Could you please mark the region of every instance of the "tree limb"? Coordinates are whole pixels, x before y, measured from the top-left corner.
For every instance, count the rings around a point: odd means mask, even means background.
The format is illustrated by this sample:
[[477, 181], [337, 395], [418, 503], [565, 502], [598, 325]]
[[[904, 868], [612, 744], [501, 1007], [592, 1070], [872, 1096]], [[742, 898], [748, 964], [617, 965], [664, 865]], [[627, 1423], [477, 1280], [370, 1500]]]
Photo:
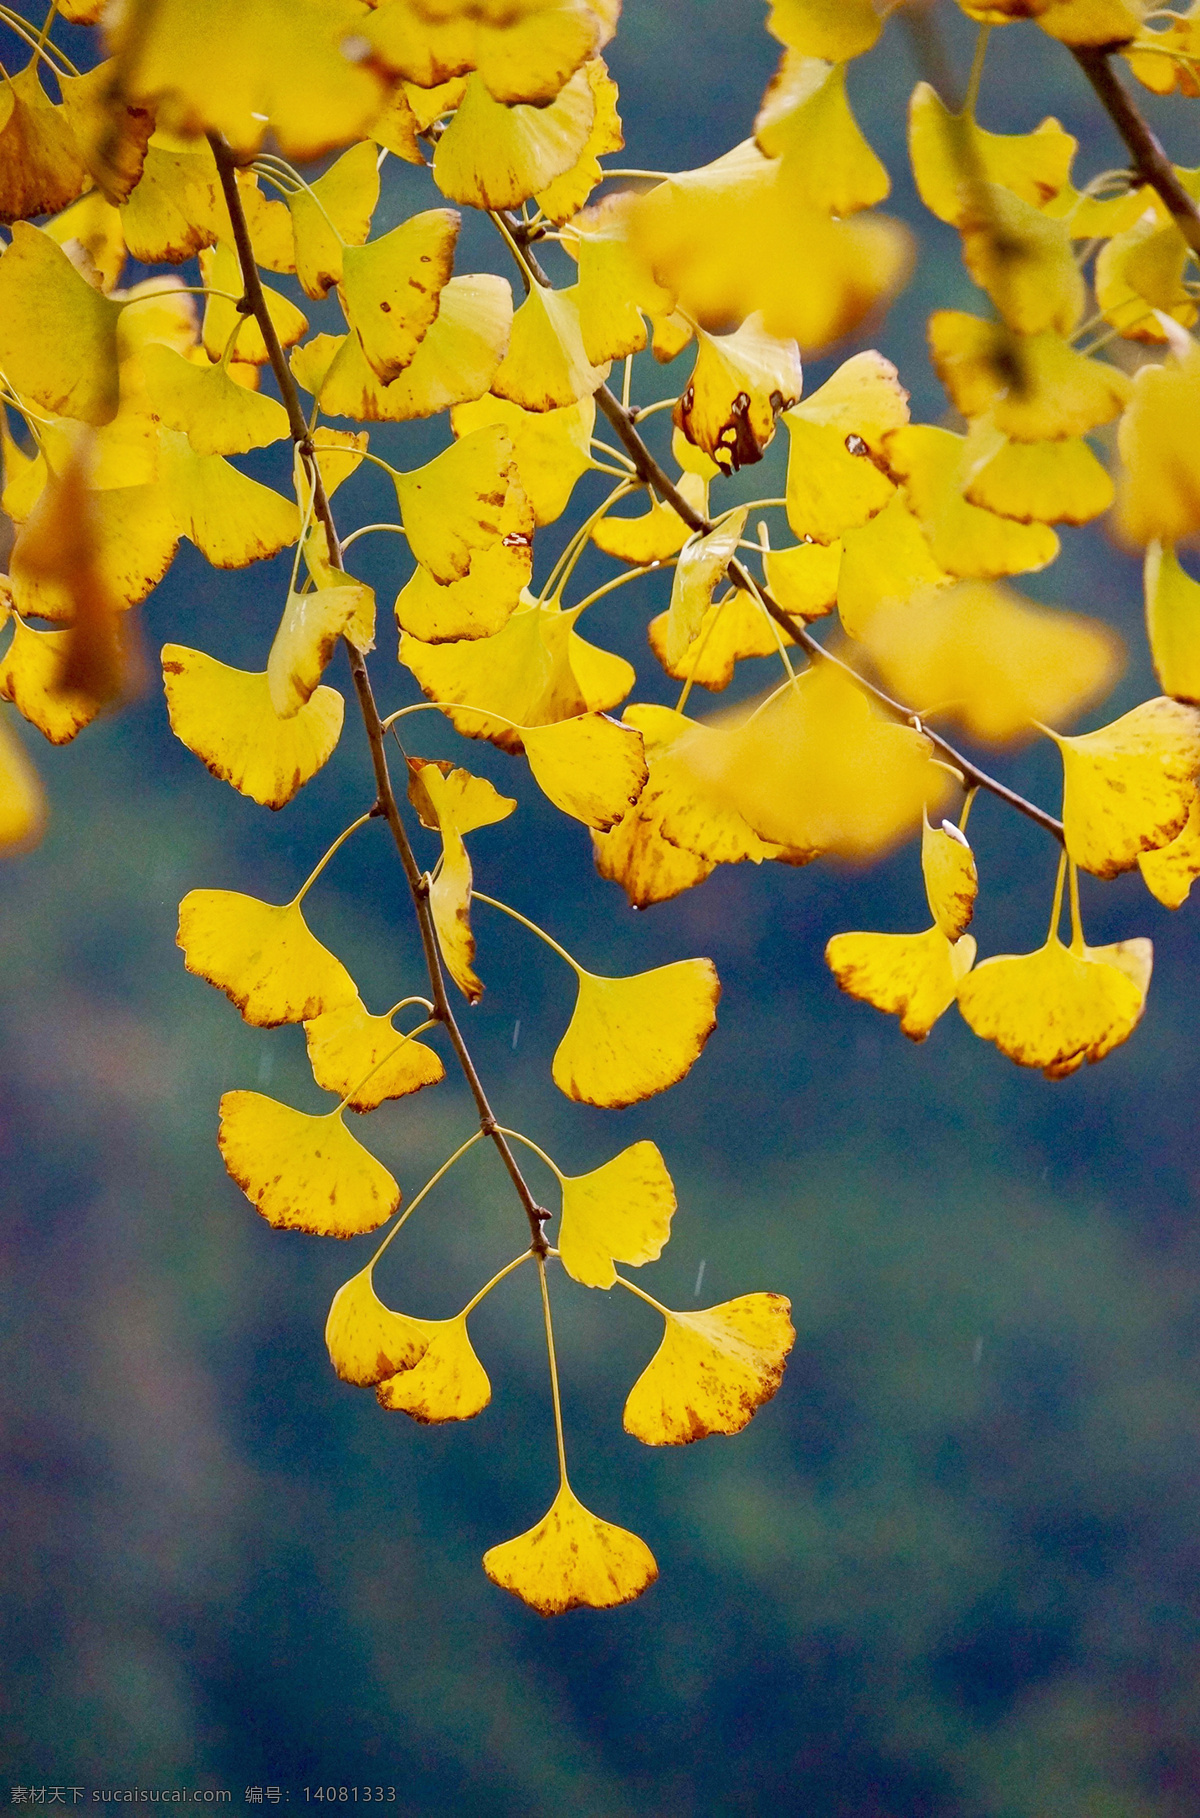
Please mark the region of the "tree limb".
[[[919, 715], [892, 699], [819, 642], [803, 623], [780, 606], [766, 586], [751, 579], [742, 563], [734, 558], [727, 567], [730, 580], [743, 589], [753, 588], [774, 620], [791, 635], [812, 659], [831, 663], [852, 678], [890, 716], [924, 733], [942, 757], [962, 773], [968, 785], [990, 792], [1063, 842], [1062, 822], [987, 773], [924, 724]], [[654, 489], [694, 531], [704, 534], [714, 528], [711, 522], [693, 509], [665, 473], [636, 430], [636, 413], [625, 410], [607, 386], [600, 386], [595, 399], [635, 463], [640, 478]]]
[[[446, 989], [428, 897], [428, 884], [418, 865], [403, 823], [389, 772], [382, 725], [363, 654], [344, 639], [370, 753], [377, 791], [377, 809], [390, 828], [408, 883], [420, 932], [436, 1019], [443, 1024], [477, 1109], [481, 1131], [492, 1140], [509, 1174], [528, 1219], [534, 1252], [543, 1257], [548, 1249], [543, 1227], [547, 1213], [538, 1205], [497, 1122], [478, 1073], [455, 1018]], [[293, 443], [305, 465], [313, 495], [315, 516], [325, 528], [332, 565], [344, 571], [340, 541], [299, 395], [268, 308], [259, 274], [236, 176], [237, 165], [230, 147], [221, 135], [208, 134], [232, 224], [241, 269], [247, 309], [259, 324], [287, 414]]]
[[1183, 186], [1165, 150], [1112, 68], [1112, 50], [1079, 46], [1071, 48], [1073, 55], [1124, 142], [1131, 156], [1134, 173], [1154, 188], [1194, 253], [1200, 256], [1200, 208]]

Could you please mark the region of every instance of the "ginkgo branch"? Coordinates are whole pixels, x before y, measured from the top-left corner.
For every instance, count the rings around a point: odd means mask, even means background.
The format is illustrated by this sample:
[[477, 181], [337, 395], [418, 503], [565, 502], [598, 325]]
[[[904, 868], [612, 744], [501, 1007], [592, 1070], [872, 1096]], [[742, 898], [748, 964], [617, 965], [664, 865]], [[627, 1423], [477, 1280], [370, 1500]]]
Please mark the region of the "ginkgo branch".
[[[399, 810], [388, 767], [384, 732], [364, 657], [348, 639], [343, 639], [371, 755], [379, 810], [388, 823], [409, 887], [420, 933], [436, 1019], [444, 1026], [479, 1114], [480, 1132], [492, 1140], [512, 1181], [530, 1225], [533, 1248], [539, 1256], [544, 1252], [543, 1214], [527, 1183], [506, 1138], [502, 1135], [481, 1080], [453, 1012], [445, 984], [428, 896], [428, 886], [416, 861]], [[310, 477], [314, 513], [325, 528], [331, 565], [344, 572], [341, 544], [305, 414], [262, 287], [237, 178], [237, 164], [230, 146], [220, 133], [208, 133], [231, 222], [245, 291], [245, 300], [259, 325], [288, 419], [291, 437]]]
[[[892, 717], [923, 732], [937, 750], [962, 773], [967, 782], [990, 792], [1062, 841], [1062, 822], [984, 771], [921, 722], [920, 716], [862, 677], [853, 667], [824, 647], [799, 620], [779, 606], [767, 587], [754, 581], [742, 564], [735, 559], [728, 564], [728, 575], [736, 586], [757, 594], [769, 614], [813, 660], [832, 663], [846, 674]], [[633, 460], [642, 480], [656, 490], [692, 530], [706, 535], [714, 524], [694, 509], [678, 490], [637, 432], [634, 422], [607, 386], [602, 385], [595, 394], [598, 403]]]
[[1089, 46], [1072, 46], [1072, 53], [1130, 153], [1135, 173], [1155, 190], [1194, 253], [1200, 254], [1200, 207], [1184, 187], [1164, 148], [1138, 109], [1112, 67], [1110, 50]]

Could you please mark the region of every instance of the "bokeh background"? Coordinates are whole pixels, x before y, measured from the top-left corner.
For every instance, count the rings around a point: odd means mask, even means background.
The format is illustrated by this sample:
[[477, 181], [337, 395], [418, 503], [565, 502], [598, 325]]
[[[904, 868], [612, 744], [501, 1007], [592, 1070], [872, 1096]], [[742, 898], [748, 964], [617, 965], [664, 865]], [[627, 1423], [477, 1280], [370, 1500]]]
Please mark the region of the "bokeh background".
[[[800, 1813], [825, 1818], [1181, 1818], [1200, 1810], [1198, 1442], [1196, 910], [1167, 914], [1133, 880], [1084, 888], [1089, 938], [1154, 937], [1157, 973], [1143, 1027], [1103, 1065], [1059, 1084], [1024, 1074], [948, 1015], [919, 1050], [872, 1010], [840, 997], [820, 957], [833, 931], [924, 925], [914, 847], [867, 871], [739, 867], [642, 916], [592, 872], [587, 832], [549, 811], [521, 766], [421, 715], [410, 748], [467, 761], [521, 800], [516, 820], [474, 836], [477, 883], [539, 919], [597, 970], [630, 971], [690, 953], [712, 954], [725, 985], [719, 1029], [690, 1078], [668, 1096], [619, 1114], [573, 1107], [551, 1087], [547, 1065], [570, 1008], [570, 980], [554, 956], [487, 909], [475, 910], [487, 996], [466, 1023], [500, 1111], [578, 1172], [645, 1134], [663, 1147], [682, 1202], [672, 1243], [646, 1285], [682, 1307], [768, 1286], [791, 1295], [798, 1340], [782, 1391], [741, 1437], [655, 1452], [621, 1432], [621, 1400], [658, 1341], [657, 1320], [639, 1302], [560, 1285], [555, 1302], [574, 1479], [589, 1505], [646, 1536], [663, 1575], [637, 1605], [546, 1622], [485, 1581], [479, 1554], [540, 1516], [553, 1489], [553, 1442], [535, 1282], [519, 1274], [472, 1322], [496, 1396], [466, 1428], [421, 1429], [333, 1379], [320, 1337], [330, 1295], [370, 1250], [270, 1231], [226, 1177], [213, 1141], [219, 1092], [248, 1084], [317, 1110], [299, 1029], [257, 1032], [184, 967], [173, 942], [177, 899], [198, 884], [289, 896], [331, 837], [371, 799], [365, 751], [351, 724], [332, 765], [277, 817], [219, 785], [172, 737], [155, 687], [62, 752], [36, 752], [54, 804], [46, 843], [0, 876], [0, 1099], [7, 1410], [3, 1760], [6, 1783], [227, 1787], [240, 1808], [246, 1786], [394, 1785], [400, 1813], [511, 1818]], [[610, 60], [620, 84], [630, 164], [674, 170], [707, 160], [745, 135], [777, 55], [755, 0], [631, 0]], [[913, 285], [867, 338], [897, 360], [922, 417], [946, 410], [922, 349], [927, 309], [973, 302], [953, 236], [919, 209], [903, 155], [903, 106], [918, 69], [899, 23], [850, 75], [854, 101], [923, 247]], [[389, 1252], [380, 1288], [407, 1311], [445, 1316], [521, 1243], [521, 1225], [492, 1157], [473, 1151]], [[422, 981], [399, 871], [378, 823], [354, 838], [310, 900], [311, 917], [379, 1009]], [[148, 649], [173, 638], [258, 667], [279, 605], [284, 565], [218, 577], [187, 546], [142, 615]], [[1067, 53], [1023, 25], [996, 34], [983, 86], [982, 122], [1018, 131], [1053, 111], [1080, 140], [1083, 175], [1123, 161]], [[1042, 940], [1056, 853], [1037, 831], [984, 800], [971, 821], [984, 883], [976, 929], [984, 951], [1024, 950]], [[1105, 616], [1130, 638], [1129, 672], [1097, 723], [1154, 691], [1140, 632], [1140, 574], [1098, 531], [1065, 533], [1062, 560], [1027, 591]], [[377, 1114], [365, 1135], [411, 1194], [471, 1126], [464, 1093], [451, 1082]], [[590, 637], [637, 662], [643, 699], [674, 698], [645, 648], [645, 621], [667, 598], [662, 577], [623, 589], [588, 615]], [[427, 179], [391, 162], [377, 228], [428, 202]], [[435, 450], [444, 427], [377, 430], [373, 445], [406, 467]], [[1156, 109], [1178, 163], [1200, 163], [1195, 102]], [[343, 522], [389, 516], [386, 487], [365, 470], [340, 495]], [[402, 574], [391, 538], [358, 545], [385, 610]], [[1005, 771], [1053, 805], [1055, 764], [1034, 748]], [[414, 697], [383, 636], [373, 670], [388, 708]], [[783, 448], [733, 483], [748, 498], [781, 490]], [[937, 9], [953, 60], [964, 71], [972, 34], [953, 9]], [[638, 362], [635, 398], [677, 388], [675, 372]], [[505, 268], [473, 228], [459, 266]], [[279, 450], [249, 464], [282, 484]], [[546, 564], [566, 522], [539, 535]]]

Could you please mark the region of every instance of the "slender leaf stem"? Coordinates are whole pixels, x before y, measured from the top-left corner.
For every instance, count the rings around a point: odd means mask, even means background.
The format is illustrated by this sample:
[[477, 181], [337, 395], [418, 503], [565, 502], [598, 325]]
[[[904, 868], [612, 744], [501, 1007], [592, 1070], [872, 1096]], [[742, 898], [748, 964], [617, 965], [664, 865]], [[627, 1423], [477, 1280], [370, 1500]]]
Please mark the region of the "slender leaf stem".
[[532, 932], [555, 952], [579, 976], [583, 976], [584, 970], [572, 957], [568, 952], [537, 924], [509, 906], [480, 892], [472, 890], [471, 900], [481, 902], [506, 914]]
[[293, 905], [298, 906], [340, 848], [357, 830], [373, 817], [372, 811], [368, 811], [353, 822], [337, 837], [313, 870], [293, 900]]
[[452, 1153], [416, 1194], [377, 1249], [367, 1267], [372, 1269], [399, 1231], [426, 1197], [462, 1156], [481, 1139], [485, 1132], [480, 1130], [475, 1132]]
[[461, 1311], [458, 1317], [465, 1320], [476, 1307], [502, 1280], [528, 1260], [535, 1253], [531, 1250], [526, 1250], [502, 1268], [478, 1291]]
[[563, 1487], [569, 1488], [567, 1473], [560, 1392], [549, 1295], [543, 1255], [539, 1254], [537, 1260], [550, 1374], [560, 1481]]

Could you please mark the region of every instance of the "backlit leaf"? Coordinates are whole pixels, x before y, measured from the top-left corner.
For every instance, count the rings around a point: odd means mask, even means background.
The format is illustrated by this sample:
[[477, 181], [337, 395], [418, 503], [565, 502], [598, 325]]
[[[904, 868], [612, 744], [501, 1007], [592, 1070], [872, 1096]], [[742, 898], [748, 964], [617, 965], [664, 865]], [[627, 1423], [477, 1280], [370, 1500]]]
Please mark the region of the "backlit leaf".
[[585, 67], [578, 69], [548, 106], [503, 106], [492, 98], [479, 75], [469, 75], [461, 103], [438, 141], [433, 160], [433, 177], [442, 193], [451, 200], [480, 209], [514, 209], [574, 167], [588, 142], [596, 112], [596, 97]]
[[391, 1175], [344, 1127], [341, 1111], [313, 1117], [256, 1092], [237, 1090], [222, 1094], [218, 1144], [227, 1170], [272, 1227], [347, 1239], [373, 1230], [388, 1219], [400, 1203], [400, 1190]]
[[462, 834], [504, 819], [517, 807], [514, 799], [501, 796], [489, 782], [460, 769], [445, 775], [437, 764], [410, 760], [409, 793], [426, 824], [435, 825], [442, 835], [443, 852], [429, 889], [429, 904], [442, 957], [451, 976], [471, 1003], [478, 1003], [484, 989], [473, 969], [475, 942], [470, 923], [472, 871]]
[[[648, 510], [633, 517], [608, 514], [592, 527], [592, 541], [605, 553], [636, 566], [647, 566], [667, 560], [681, 550], [692, 534], [690, 528], [667, 501], [661, 501], [651, 492]], [[685, 473], [679, 477], [678, 490], [699, 514], [706, 515], [708, 486], [699, 476]]]
[[1183, 569], [1173, 548], [1152, 542], [1147, 549], [1145, 564], [1145, 603], [1147, 632], [1156, 672], [1165, 694], [1189, 703], [1200, 703], [1200, 584]]
[[418, 214], [366, 245], [344, 249], [340, 293], [350, 327], [358, 337], [369, 366], [386, 385], [409, 364], [438, 313], [440, 295], [451, 275], [460, 219], [454, 210], [437, 209]]
[[384, 1409], [404, 1411], [423, 1425], [475, 1418], [491, 1400], [491, 1384], [471, 1345], [464, 1315], [451, 1320], [424, 1322], [429, 1333], [429, 1343], [415, 1364], [377, 1382], [376, 1395]]
[[1139, 853], [1137, 863], [1147, 887], [1160, 903], [1174, 910], [1187, 900], [1193, 882], [1200, 873], [1200, 793], [1191, 800], [1187, 820], [1179, 833], [1164, 846]]
[[[1039, 1068], [1050, 1078], [1063, 1078], [1087, 1062], [1096, 1062], [1131, 1035], [1144, 1010], [1145, 987], [1103, 956], [1110, 950], [1070, 950], [1052, 933], [1045, 946], [1029, 954], [996, 956], [982, 962], [968, 974], [959, 989], [959, 1007], [970, 1028], [1020, 1065]], [[1137, 949], [1148, 982], [1150, 942], [1121, 943]]]
[[921, 863], [927, 898], [937, 926], [949, 941], [957, 941], [972, 921], [978, 888], [978, 875], [974, 856], [965, 834], [952, 822], [945, 820], [935, 827], [924, 817], [922, 829]]
[[755, 124], [755, 142], [767, 157], [784, 159], [787, 180], [797, 201], [841, 217], [872, 206], [886, 198], [891, 188], [888, 173], [865, 139], [852, 113], [846, 93], [844, 65], [787, 50], [765, 93]]
[[940, 219], [959, 227], [972, 206], [974, 186], [978, 183], [1002, 187], [1032, 207], [1042, 208], [1068, 185], [1070, 168], [1078, 142], [1051, 117], [1030, 133], [1011, 135], [994, 134], [979, 127], [972, 117], [953, 115], [929, 82], [919, 82], [913, 92], [909, 112], [909, 146], [914, 176], [923, 203]]
[[343, 698], [330, 688], [321, 687], [293, 718], [280, 719], [271, 704], [267, 673], [233, 669], [202, 653], [176, 645], [165, 645], [161, 656], [170, 723], [176, 736], [205, 763], [212, 773], [263, 805], [281, 809], [328, 760], [340, 736], [344, 710]]
[[199, 455], [229, 455], [267, 446], [288, 436], [288, 420], [283, 406], [274, 399], [248, 390], [234, 381], [220, 364], [198, 365], [164, 344], [147, 346], [139, 357], [155, 415], [171, 429], [185, 432], [193, 450]]
[[1115, 519], [1117, 531], [1128, 543], [1145, 544], [1156, 539], [1166, 544], [1180, 543], [1200, 529], [1200, 466], [1192, 427], [1200, 410], [1200, 352], [1200, 348], [1181, 358], [1171, 357], [1163, 365], [1145, 365], [1135, 374], [1132, 399], [1119, 425], [1118, 445], [1123, 465], [1119, 480]]
[[5, 79], [0, 98], [0, 221], [11, 223], [30, 217], [59, 211], [78, 197], [89, 179], [66, 109], [52, 103], [41, 81], [40, 61], [35, 55], [24, 69]]
[[[755, 597], [744, 589], [731, 589], [724, 599], [710, 606], [702, 618], [697, 636], [675, 663], [668, 662], [666, 645], [668, 614], [659, 614], [647, 627], [651, 648], [669, 676], [677, 680], [689, 680], [713, 692], [724, 690], [733, 678], [737, 662], [746, 658], [770, 656], [782, 645], [795, 644], [789, 633], [773, 623]], [[811, 548], [824, 557], [831, 552], [813, 544]]]
[[751, 316], [734, 334], [717, 337], [697, 329], [697, 353], [692, 375], [673, 412], [673, 421], [687, 439], [712, 457], [726, 474], [759, 460], [774, 434], [776, 415], [798, 401], [802, 388], [801, 362], [794, 341], [782, 341], [763, 333], [759, 319]]
[[675, 570], [664, 638], [665, 653], [669, 663], [678, 664], [699, 633], [705, 613], [711, 607], [714, 591], [734, 556], [746, 522], [747, 508], [743, 506], [727, 515], [711, 532], [692, 537], [680, 553]]
[[973, 936], [965, 935], [952, 942], [937, 924], [921, 934], [849, 933], [833, 936], [825, 948], [825, 958], [841, 989], [885, 1012], [899, 1016], [901, 1032], [916, 1042], [924, 1041], [935, 1022], [954, 1001], [961, 981], [973, 964], [976, 948]]
[[[595, 421], [595, 400], [590, 396], [562, 409], [533, 412], [500, 397], [481, 395], [476, 401], [459, 403], [450, 416], [455, 435], [461, 438], [482, 427], [498, 424], [509, 436], [521, 484], [540, 526], [556, 520], [567, 506], [575, 484], [591, 463], [590, 443]], [[443, 297], [444, 315], [453, 283]]]
[[1022, 525], [968, 503], [963, 494], [969, 479], [970, 447], [966, 438], [930, 425], [909, 425], [888, 436], [888, 457], [893, 468], [905, 482], [909, 506], [925, 532], [934, 561], [951, 574], [966, 577], [991, 578], [1041, 569], [1053, 561], [1060, 547], [1055, 532], [1043, 524]]
[[12, 385], [25, 397], [51, 411], [99, 426], [112, 420], [118, 407], [117, 325], [121, 306], [91, 287], [48, 233], [21, 220], [12, 227], [12, 241], [0, 258], [0, 363]]
[[564, 1479], [548, 1513], [530, 1530], [487, 1551], [482, 1560], [488, 1577], [545, 1616], [577, 1608], [611, 1608], [635, 1599], [657, 1578], [658, 1568], [650, 1549], [635, 1534], [595, 1516], [581, 1504]]
[[593, 365], [584, 349], [578, 303], [573, 291], [556, 291], [534, 284], [514, 316], [508, 351], [492, 380], [492, 392], [531, 412], [567, 408], [593, 395], [607, 376], [607, 365]]
[[1054, 331], [1018, 337], [1001, 325], [958, 311], [934, 311], [927, 324], [932, 360], [956, 407], [969, 418], [991, 411], [997, 429], [1019, 441], [1037, 442], [1043, 439], [1082, 435], [1117, 417], [1132, 393], [1129, 375], [1099, 359], [1085, 357]]
[[782, 1381], [786, 1358], [796, 1338], [790, 1319], [790, 1301], [775, 1293], [754, 1293], [697, 1312], [666, 1312], [663, 1342], [626, 1398], [623, 1421], [625, 1430], [648, 1445], [685, 1444], [713, 1434], [731, 1435], [744, 1429], [759, 1407], [774, 1396]]
[[349, 1110], [366, 1113], [389, 1099], [405, 1096], [444, 1078], [444, 1067], [437, 1053], [422, 1042], [396, 1032], [390, 1016], [371, 1016], [357, 996], [304, 1022], [309, 1061], [318, 1086], [347, 1100]]
[[373, 1264], [339, 1287], [330, 1308], [325, 1329], [325, 1341], [334, 1370], [343, 1381], [367, 1387], [414, 1365], [423, 1355], [437, 1322], [420, 1320], [389, 1309], [378, 1298], [373, 1287]]
[[[516, 528], [502, 516], [511, 494], [520, 488], [510, 440], [500, 425], [488, 425], [462, 437], [420, 469], [394, 476], [397, 495], [411, 552], [443, 585], [464, 577], [470, 568], [472, 552], [489, 548]], [[531, 509], [525, 527], [526, 535], [533, 530]]]
[[224, 992], [250, 1025], [266, 1028], [304, 1021], [357, 998], [353, 980], [342, 963], [309, 932], [298, 901], [276, 906], [237, 892], [205, 889], [189, 891], [180, 904], [177, 944], [183, 951], [187, 969]]
[[713, 863], [677, 846], [661, 835], [661, 815], [643, 815], [640, 804], [626, 814], [616, 826], [605, 833], [591, 833], [597, 873], [623, 887], [631, 907], [642, 909], [674, 897], [704, 881], [714, 868]]
[[291, 591], [268, 656], [267, 673], [271, 705], [282, 720], [293, 716], [310, 700], [340, 640], [361, 606], [361, 589], [358, 583], [339, 587], [320, 587], [305, 592]]
[[346, 152], [306, 189], [287, 196], [294, 238], [296, 273], [307, 296], [319, 300], [342, 279], [344, 247], [361, 245], [367, 240], [372, 216], [380, 192], [376, 150], [372, 141], [363, 141]]
[[678, 961], [628, 978], [605, 978], [580, 970], [576, 1007], [554, 1057], [551, 1076], [566, 1096], [585, 1103], [612, 1108], [636, 1103], [679, 1082], [691, 1068], [715, 1026], [720, 987], [714, 966], [707, 958]]
[[1063, 818], [1067, 850], [1077, 865], [1106, 879], [1136, 866], [1139, 853], [1164, 846], [1182, 832], [1200, 777], [1200, 709], [1158, 696], [1094, 732], [1067, 738], [1051, 732], [1061, 752], [1064, 772]]
[[12, 703], [27, 721], [36, 726], [52, 745], [66, 744], [97, 716], [102, 702], [94, 695], [77, 690], [66, 690], [60, 685], [71, 637], [71, 632], [38, 632], [18, 620], [14, 623], [12, 640], [0, 663], [0, 696]]
[[562, 1212], [557, 1244], [563, 1266], [574, 1279], [592, 1288], [610, 1288], [616, 1278], [615, 1262], [636, 1266], [658, 1259], [668, 1240], [676, 1203], [674, 1188], [658, 1148], [650, 1141], [635, 1143], [596, 1170], [562, 1180]]

